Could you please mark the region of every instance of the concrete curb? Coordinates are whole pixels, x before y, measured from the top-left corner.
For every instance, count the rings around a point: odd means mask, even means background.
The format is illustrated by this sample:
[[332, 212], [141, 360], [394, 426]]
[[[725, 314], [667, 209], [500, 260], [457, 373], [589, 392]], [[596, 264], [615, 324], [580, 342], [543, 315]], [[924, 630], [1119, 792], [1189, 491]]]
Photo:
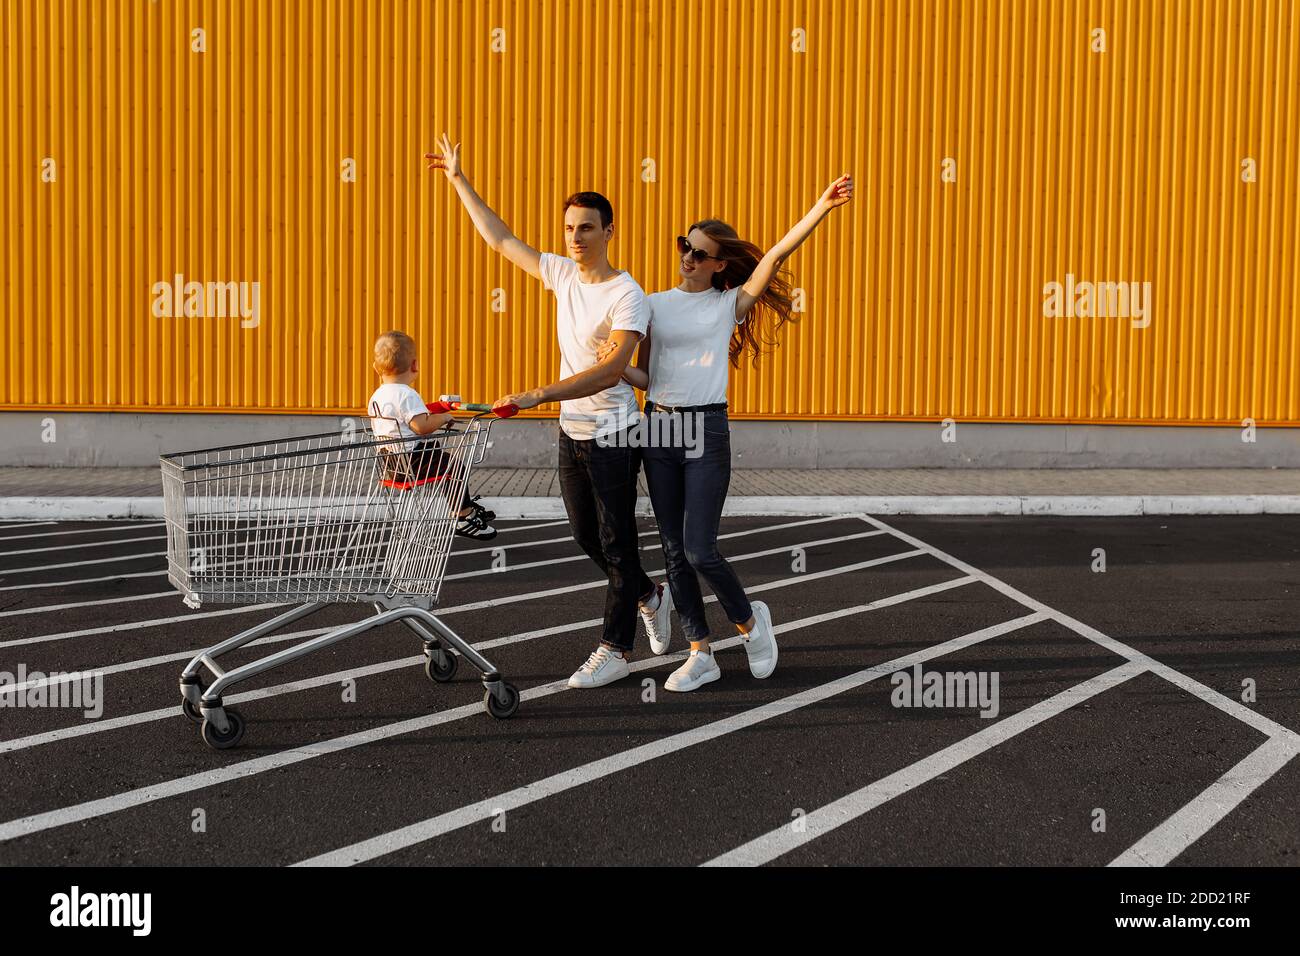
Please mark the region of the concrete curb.
[[[869, 514], [1130, 516], [1143, 515], [1300, 514], [1300, 495], [1262, 495], [1030, 496], [736, 496], [729, 498], [723, 510], [725, 516]], [[0, 497], [0, 520], [62, 520], [159, 519], [163, 517], [162, 497], [50, 497]], [[484, 497], [481, 502], [504, 519], [539, 519], [567, 517], [562, 499], [553, 497]], [[638, 500], [638, 515], [652, 515], [649, 498]]]

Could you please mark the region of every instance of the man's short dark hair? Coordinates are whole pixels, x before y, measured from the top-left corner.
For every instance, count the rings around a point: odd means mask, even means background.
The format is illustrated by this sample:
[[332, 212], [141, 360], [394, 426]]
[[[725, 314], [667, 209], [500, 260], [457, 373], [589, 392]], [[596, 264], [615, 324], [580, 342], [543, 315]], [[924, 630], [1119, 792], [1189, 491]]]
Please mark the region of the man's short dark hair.
[[601, 194], [591, 191], [581, 191], [572, 194], [566, 198], [562, 212], [566, 212], [569, 207], [574, 206], [598, 210], [602, 229], [611, 226], [614, 219], [612, 206], [609, 200]]

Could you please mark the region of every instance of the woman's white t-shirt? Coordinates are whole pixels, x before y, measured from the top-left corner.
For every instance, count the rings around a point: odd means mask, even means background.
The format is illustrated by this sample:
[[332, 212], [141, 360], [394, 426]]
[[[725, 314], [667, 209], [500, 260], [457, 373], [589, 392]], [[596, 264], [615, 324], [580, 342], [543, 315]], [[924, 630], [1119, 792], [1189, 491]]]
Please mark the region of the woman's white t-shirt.
[[736, 324], [735, 313], [738, 287], [722, 291], [712, 287], [705, 292], [688, 293], [676, 288], [650, 294], [651, 316], [650, 328], [651, 346], [647, 399], [659, 405], [690, 406], [722, 403], [726, 401], [728, 382], [729, 345]]

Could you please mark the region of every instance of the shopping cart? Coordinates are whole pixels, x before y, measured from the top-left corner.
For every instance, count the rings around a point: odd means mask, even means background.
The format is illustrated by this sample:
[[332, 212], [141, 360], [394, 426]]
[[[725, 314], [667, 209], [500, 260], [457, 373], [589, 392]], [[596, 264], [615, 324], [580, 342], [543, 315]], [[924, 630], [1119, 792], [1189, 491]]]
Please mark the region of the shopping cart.
[[[471, 467], [483, 460], [494, 417], [508, 417], [518, 409], [461, 404], [452, 396], [455, 407], [479, 413], [453, 422], [431, 437], [406, 439], [376, 436], [367, 425], [350, 430], [250, 445], [237, 445], [161, 456], [169, 579], [190, 606], [265, 602], [300, 605], [201, 652], [187, 664], [180, 678], [183, 714], [201, 726], [202, 739], [217, 750], [237, 746], [246, 730], [243, 716], [223, 704], [223, 695], [235, 684], [369, 630], [400, 620], [423, 640], [426, 676], [437, 682], [451, 681], [461, 655], [482, 673], [485, 709], [496, 718], [508, 718], [518, 710], [519, 694], [488, 661], [430, 611], [437, 601]], [[365, 603], [376, 613], [227, 671], [218, 664], [217, 658], [312, 615], [330, 603]], [[205, 667], [215, 680], [205, 686], [199, 675]]]

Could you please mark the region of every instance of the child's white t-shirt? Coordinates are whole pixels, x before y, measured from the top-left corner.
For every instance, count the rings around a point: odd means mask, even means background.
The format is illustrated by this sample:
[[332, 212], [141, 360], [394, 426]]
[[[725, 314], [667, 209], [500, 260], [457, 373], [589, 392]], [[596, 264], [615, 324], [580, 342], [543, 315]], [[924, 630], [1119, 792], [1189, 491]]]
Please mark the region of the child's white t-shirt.
[[727, 397], [730, 341], [737, 323], [735, 316], [738, 287], [722, 291], [712, 287], [704, 292], [688, 293], [676, 288], [651, 294], [651, 351], [648, 369], [647, 399], [659, 406], [692, 406], [725, 403]]
[[367, 405], [367, 411], [373, 414], [377, 405], [380, 418], [371, 417], [371, 429], [376, 438], [415, 438], [417, 434], [408, 427], [412, 418], [428, 413], [427, 406], [417, 391], [408, 385], [397, 383], [383, 383], [373, 392]]
[[[601, 283], [581, 283], [577, 263], [570, 258], [542, 252], [539, 269], [545, 287], [554, 291], [557, 302], [557, 338], [561, 356], [561, 377], [566, 378], [595, 366], [597, 349], [617, 330], [633, 331], [644, 337], [650, 318], [648, 299], [639, 284], [625, 271]], [[561, 402], [560, 426], [571, 439], [590, 440], [636, 423], [640, 415], [633, 387], [621, 379], [616, 385], [586, 397]]]

